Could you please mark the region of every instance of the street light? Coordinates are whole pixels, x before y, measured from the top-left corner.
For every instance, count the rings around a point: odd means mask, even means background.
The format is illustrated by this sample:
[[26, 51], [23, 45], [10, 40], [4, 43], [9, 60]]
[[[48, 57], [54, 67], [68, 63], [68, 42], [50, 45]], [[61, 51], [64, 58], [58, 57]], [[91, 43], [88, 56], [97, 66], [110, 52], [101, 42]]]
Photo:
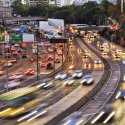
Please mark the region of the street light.
[[[6, 63], [7, 67], [6, 74], [6, 79], [7, 91], [9, 90], [8, 87], [8, 56], [7, 54]], [[7, 46], [9, 41], [9, 36], [7, 32], [7, 31], [4, 26], [0, 25], [5, 31], [4, 30], [5, 40], [7, 42]]]
[[40, 69], [39, 64], [40, 66], [39, 61], [38, 48], [38, 43], [39, 37], [40, 33], [39, 35], [39, 30], [37, 30], [36, 35], [36, 37], [37, 49], [36, 48], [37, 52], [36, 50], [37, 56], [37, 81], [38, 81], [40, 76], [38, 75], [40, 75], [39, 72], [39, 70], [40, 72], [39, 67]]

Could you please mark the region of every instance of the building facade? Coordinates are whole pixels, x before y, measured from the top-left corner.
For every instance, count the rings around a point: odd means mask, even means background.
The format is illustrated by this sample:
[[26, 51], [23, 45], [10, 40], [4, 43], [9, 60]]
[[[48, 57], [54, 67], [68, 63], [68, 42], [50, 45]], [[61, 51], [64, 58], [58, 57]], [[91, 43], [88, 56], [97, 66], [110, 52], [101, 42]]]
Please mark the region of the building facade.
[[27, 4], [31, 6], [34, 5], [41, 3], [49, 3], [49, 0], [21, 0], [22, 5], [23, 4]]
[[8, 17], [12, 17], [12, 8], [8, 7], [0, 7], [0, 18]]
[[58, 7], [66, 6], [71, 5], [72, 5], [74, 0], [56, 0], [55, 2]]

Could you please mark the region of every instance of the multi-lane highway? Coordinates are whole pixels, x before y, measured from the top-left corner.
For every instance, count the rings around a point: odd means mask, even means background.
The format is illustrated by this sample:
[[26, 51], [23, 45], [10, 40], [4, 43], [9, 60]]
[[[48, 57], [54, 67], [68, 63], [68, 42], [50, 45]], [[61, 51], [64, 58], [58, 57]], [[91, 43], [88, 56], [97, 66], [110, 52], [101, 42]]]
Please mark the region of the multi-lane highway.
[[[111, 110], [110, 106], [113, 98], [114, 97], [114, 93], [116, 92], [119, 85], [123, 80], [124, 70], [123, 64], [122, 62], [122, 58], [116, 59], [118, 58], [113, 59], [111, 54], [107, 54], [103, 56], [102, 57], [102, 52], [96, 48], [97, 42], [97, 41], [102, 43], [105, 42], [104, 39], [96, 40], [91, 44], [86, 41], [85, 43], [84, 39], [81, 39], [85, 44], [86, 45], [102, 59], [105, 63], [106, 68], [105, 71], [105, 73], [107, 69], [108, 76], [107, 74], [107, 79], [105, 82], [104, 80], [100, 81], [100, 85], [102, 81], [104, 84], [100, 90], [99, 89], [98, 93], [93, 96], [90, 101], [89, 101], [78, 110], [77, 110], [78, 112], [71, 115], [65, 119], [59, 124], [71, 124], [88, 125], [92, 124], [97, 125], [97, 124], [101, 125], [101, 123], [104, 124], [108, 124], [112, 121], [111, 120], [115, 115], [115, 111]], [[117, 124], [120, 122], [118, 121], [114, 122], [116, 123], [112, 122], [111, 124]], [[122, 49], [117, 46], [114, 46], [118, 49]], [[72, 121], [74, 118], [74, 124], [73, 121]], [[123, 48], [122, 51], [124, 52]], [[110, 65], [109, 66], [109, 67], [106, 66]], [[106, 76], [106, 74], [103, 75]], [[79, 118], [76, 117], [78, 116]], [[107, 106], [108, 104], [109, 106]]]
[[[96, 82], [95, 81], [95, 85], [88, 87], [89, 86], [85, 87], [87, 86], [82, 87], [80, 84], [78, 85], [79, 87], [73, 91], [67, 96], [66, 96], [61, 100], [56, 103], [48, 108], [47, 107], [47, 112], [48, 110], [47, 116], [46, 116], [41, 119], [41, 118], [33, 120], [32, 121], [31, 123], [30, 120], [25, 120], [22, 124], [22, 125], [25, 124], [40, 124], [38, 123], [44, 124], [54, 117], [55, 117], [59, 114], [64, 110], [65, 112], [65, 108], [67, 108], [72, 105], [73, 102], [73, 104], [76, 103], [72, 101], [76, 101], [74, 100], [78, 99], [80, 98], [78, 97], [77, 99], [77, 96], [75, 98], [74, 94], [76, 95], [75, 93], [79, 94], [77, 95], [80, 96], [81, 96], [81, 92], [83, 92], [82, 95], [82, 97], [84, 93], [84, 96], [96, 85], [102, 76], [104, 67], [103, 64], [99, 65], [98, 64], [94, 64], [94, 71], [93, 69], [92, 73], [94, 77]], [[94, 63], [95, 58], [96, 59], [100, 57], [98, 57], [93, 53], [91, 53], [90, 55], [92, 58]], [[79, 47], [84, 50], [89, 49], [85, 46], [81, 46], [83, 47]], [[48, 124], [55, 124], [50, 122], [49, 122]], [[67, 101], [69, 100], [71, 99], [71, 101]], [[85, 73], [87, 74], [86, 70]], [[83, 60], [85, 61], [84, 58]], [[78, 82], [77, 85], [79, 82], [78, 80]], [[59, 107], [60, 105], [60, 109]], [[83, 66], [84, 68], [84, 65]]]
[[[48, 82], [53, 82], [54, 83], [54, 87], [52, 89], [48, 90], [41, 90], [37, 92], [38, 96], [37, 98], [39, 98], [42, 102], [40, 103], [47, 103], [49, 107], [51, 105], [52, 105], [57, 102], [65, 96], [69, 94], [71, 92], [76, 88], [79, 86], [78, 80], [76, 80], [73, 86], [64, 86], [63, 83], [65, 81], [61, 81], [52, 79], [53, 80], [51, 80]], [[78, 49], [73, 48], [75, 49], [71, 49], [72, 58], [73, 62], [71, 62], [71, 64], [73, 67], [73, 69], [68, 68], [70, 67], [70, 64], [67, 68], [67, 66], [64, 66], [64, 68], [62, 70], [68, 73], [69, 76], [73, 74], [74, 70], [78, 70], [79, 68], [79, 70], [84, 68], [82, 55], [80, 55], [84, 52], [81, 51], [79, 54], [77, 50]], [[91, 72], [93, 68], [92, 69], [93, 65], [93, 63], [90, 69], [85, 69], [83, 70], [83, 74], [85, 74]], [[18, 124], [18, 119], [13, 121], [12, 122], [13, 125], [16, 121]], [[2, 123], [7, 124], [8, 122], [9, 121], [4, 121], [4, 119]], [[76, 44], [74, 45], [78, 48], [79, 46]], [[88, 58], [88, 60], [91, 60], [91, 58]]]
[[[98, 42], [102, 44], [106, 42], [103, 38], [98, 39], [94, 39], [89, 42], [83, 38], [76, 37], [73, 42], [73, 44], [70, 48], [69, 52], [71, 58], [69, 62], [65, 62], [63, 66], [61, 61], [56, 66], [57, 71], [53, 72], [53, 70], [48, 71], [47, 72], [45, 68], [41, 68], [41, 78], [36, 82], [35, 73], [31, 76], [26, 76], [21, 85], [17, 86], [21, 88], [26, 87], [30, 90], [30, 87], [33, 87], [35, 89], [32, 93], [32, 102], [30, 99], [30, 94], [22, 95], [22, 98], [15, 97], [11, 97], [11, 99], [3, 105], [2, 101], [4, 100], [3, 98], [5, 95], [0, 96], [1, 101], [0, 106], [1, 110], [0, 115], [0, 124], [5, 125], [55, 125], [59, 124], [68, 125], [72, 124], [73, 116], [76, 116], [80, 114], [80, 120], [74, 122], [73, 125], [89, 125], [93, 124], [95, 125], [102, 124], [107, 124], [111, 119], [111, 118], [115, 116], [115, 112], [111, 110], [108, 115], [104, 120], [100, 120], [104, 113], [103, 109], [108, 109], [107, 106], [114, 102], [114, 95], [118, 89], [119, 85], [123, 80], [123, 76], [125, 73], [123, 61], [124, 57], [120, 56], [114, 52], [115, 49], [120, 49], [123, 53], [125, 50], [119, 47], [114, 45], [112, 52], [110, 49], [107, 53], [99, 49], [102, 47], [97, 46]], [[8, 69], [9, 73], [24, 72], [29, 68], [32, 68], [36, 73], [36, 61], [31, 62], [27, 59], [22, 59], [21, 54], [19, 54], [17, 58], [17, 63], [11, 68]], [[92, 77], [91, 79], [93, 79], [92, 84], [87, 83], [88, 85], [82, 84], [85, 75], [88, 75]], [[1, 92], [4, 88], [4, 84], [6, 79], [6, 75], [0, 76], [1, 84]], [[22, 105], [20, 107], [16, 107], [17, 103]], [[27, 56], [31, 56], [30, 52]], [[49, 62], [53, 63], [53, 59]], [[61, 55], [58, 59], [61, 60]], [[9, 101], [12, 99], [11, 104]], [[108, 45], [110, 43], [107, 40]], [[9, 118], [13, 116], [13, 118]], [[60, 77], [60, 79], [57, 78]], [[21, 89], [18, 90], [21, 91]]]

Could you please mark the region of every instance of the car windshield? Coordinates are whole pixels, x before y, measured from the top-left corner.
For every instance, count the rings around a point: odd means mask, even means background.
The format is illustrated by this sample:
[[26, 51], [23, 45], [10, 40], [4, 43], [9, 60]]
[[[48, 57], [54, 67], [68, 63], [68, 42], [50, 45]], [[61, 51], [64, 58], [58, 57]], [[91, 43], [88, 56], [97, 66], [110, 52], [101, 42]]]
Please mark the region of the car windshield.
[[63, 75], [67, 73], [64, 72], [62, 72], [58, 75]]
[[83, 71], [79, 70], [76, 70], [75, 73], [81, 73]]
[[90, 75], [86, 75], [82, 78], [87, 79], [92, 78], [92, 76]]

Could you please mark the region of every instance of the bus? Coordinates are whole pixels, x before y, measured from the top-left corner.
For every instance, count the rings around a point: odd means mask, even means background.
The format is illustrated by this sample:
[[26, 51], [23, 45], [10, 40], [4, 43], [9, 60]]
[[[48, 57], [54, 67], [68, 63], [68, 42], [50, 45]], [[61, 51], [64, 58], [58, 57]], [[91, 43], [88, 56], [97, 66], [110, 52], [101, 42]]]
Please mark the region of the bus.
[[37, 87], [23, 87], [25, 88], [21, 88], [14, 90], [8, 92], [0, 95], [0, 118], [5, 118], [10, 117], [10, 118], [14, 117], [19, 116], [31, 110], [32, 108], [33, 110], [33, 107], [37, 106], [38, 103], [39, 105], [39, 100], [37, 99], [36, 98], [37, 95], [36, 92], [38, 89]]

